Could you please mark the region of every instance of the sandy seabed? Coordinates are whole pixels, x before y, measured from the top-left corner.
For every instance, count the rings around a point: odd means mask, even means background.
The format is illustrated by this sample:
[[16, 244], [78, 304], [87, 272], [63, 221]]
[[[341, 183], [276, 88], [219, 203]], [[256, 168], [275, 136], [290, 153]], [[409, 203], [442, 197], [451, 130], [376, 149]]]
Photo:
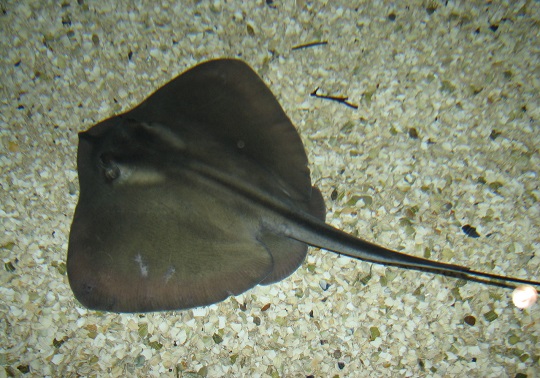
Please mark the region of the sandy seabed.
[[[468, 266], [473, 269], [539, 280], [540, 259], [540, 3], [536, 1], [355, 1], [203, 1], [163, 2], [67, 0], [63, 1], [1, 1], [0, 6], [0, 195], [1, 209], [0, 255], [4, 266], [0, 273], [0, 377], [12, 376], [313, 377], [531, 377], [540, 376], [539, 357], [540, 317], [537, 306], [521, 311], [511, 305], [511, 290], [429, 274], [370, 264], [311, 248], [304, 265], [286, 281], [255, 289], [210, 307], [180, 312], [141, 314], [111, 314], [86, 310], [73, 298], [65, 271], [69, 229], [78, 194], [76, 163], [77, 133], [110, 116], [130, 109], [166, 82], [197, 63], [219, 57], [241, 58], [253, 67], [272, 90], [299, 131], [310, 159], [313, 179], [326, 198], [329, 223], [368, 240], [415, 255]], [[345, 97], [359, 109], [309, 95], [318, 87], [321, 94]], [[476, 228], [479, 238], [468, 237], [461, 229], [465, 224]], [[299, 49], [293, 47], [313, 42], [328, 43]]]

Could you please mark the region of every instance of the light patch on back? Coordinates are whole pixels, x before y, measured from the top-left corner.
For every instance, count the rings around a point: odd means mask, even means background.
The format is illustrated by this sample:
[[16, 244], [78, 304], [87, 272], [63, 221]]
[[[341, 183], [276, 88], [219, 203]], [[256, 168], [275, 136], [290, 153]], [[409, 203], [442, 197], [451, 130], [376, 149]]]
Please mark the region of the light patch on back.
[[176, 271], [175, 267], [174, 266], [170, 266], [167, 270], [164, 276], [165, 283], [168, 283], [171, 279], [175, 273]]
[[148, 267], [144, 262], [142, 258], [141, 254], [137, 254], [134, 261], [138, 263], [141, 275], [141, 276], [146, 278], [148, 275]]

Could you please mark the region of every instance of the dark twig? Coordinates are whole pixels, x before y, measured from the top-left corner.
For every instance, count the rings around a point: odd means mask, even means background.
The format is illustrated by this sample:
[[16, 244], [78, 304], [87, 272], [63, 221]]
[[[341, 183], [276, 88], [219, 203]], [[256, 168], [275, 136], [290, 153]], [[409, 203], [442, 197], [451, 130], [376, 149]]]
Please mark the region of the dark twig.
[[293, 49], [290, 50], [298, 50], [306, 48], [313, 47], [317, 46], [324, 45], [328, 44], [328, 41], [314, 41], [316, 42], [312, 42], [295, 46], [291, 48]]
[[314, 97], [336, 101], [344, 104], [345, 105], [354, 109], [358, 109], [358, 105], [348, 102], [348, 97], [344, 96], [339, 96], [321, 95], [316, 92], [320, 89], [319, 88], [318, 86], [310, 95]]

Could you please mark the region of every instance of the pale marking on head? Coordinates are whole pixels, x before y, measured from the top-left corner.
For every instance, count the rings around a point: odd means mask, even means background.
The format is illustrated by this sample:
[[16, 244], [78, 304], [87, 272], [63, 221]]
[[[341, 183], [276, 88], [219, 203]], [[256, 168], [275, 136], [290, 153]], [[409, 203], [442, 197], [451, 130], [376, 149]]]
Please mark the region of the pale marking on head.
[[182, 150], [186, 148], [186, 144], [177, 134], [173, 132], [170, 128], [158, 123], [142, 123], [142, 125], [146, 130], [162, 139], [164, 143], [176, 149]]
[[153, 185], [161, 183], [165, 181], [166, 177], [165, 175], [158, 171], [149, 169], [134, 167], [136, 168], [131, 167], [131, 166], [119, 164], [118, 166], [120, 170], [120, 175], [116, 182], [117, 184], [126, 185]]

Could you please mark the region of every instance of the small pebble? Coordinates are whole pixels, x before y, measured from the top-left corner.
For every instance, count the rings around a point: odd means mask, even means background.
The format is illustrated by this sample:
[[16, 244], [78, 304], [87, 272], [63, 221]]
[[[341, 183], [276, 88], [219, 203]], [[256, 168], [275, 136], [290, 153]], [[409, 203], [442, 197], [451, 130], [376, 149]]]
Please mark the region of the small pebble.
[[465, 323], [466, 323], [471, 326], [474, 326], [476, 322], [476, 318], [474, 316], [470, 315], [469, 315], [464, 318]]
[[533, 286], [529, 285], [520, 285], [513, 290], [512, 299], [515, 306], [520, 309], [525, 309], [530, 307], [537, 301], [538, 297], [538, 292]]

